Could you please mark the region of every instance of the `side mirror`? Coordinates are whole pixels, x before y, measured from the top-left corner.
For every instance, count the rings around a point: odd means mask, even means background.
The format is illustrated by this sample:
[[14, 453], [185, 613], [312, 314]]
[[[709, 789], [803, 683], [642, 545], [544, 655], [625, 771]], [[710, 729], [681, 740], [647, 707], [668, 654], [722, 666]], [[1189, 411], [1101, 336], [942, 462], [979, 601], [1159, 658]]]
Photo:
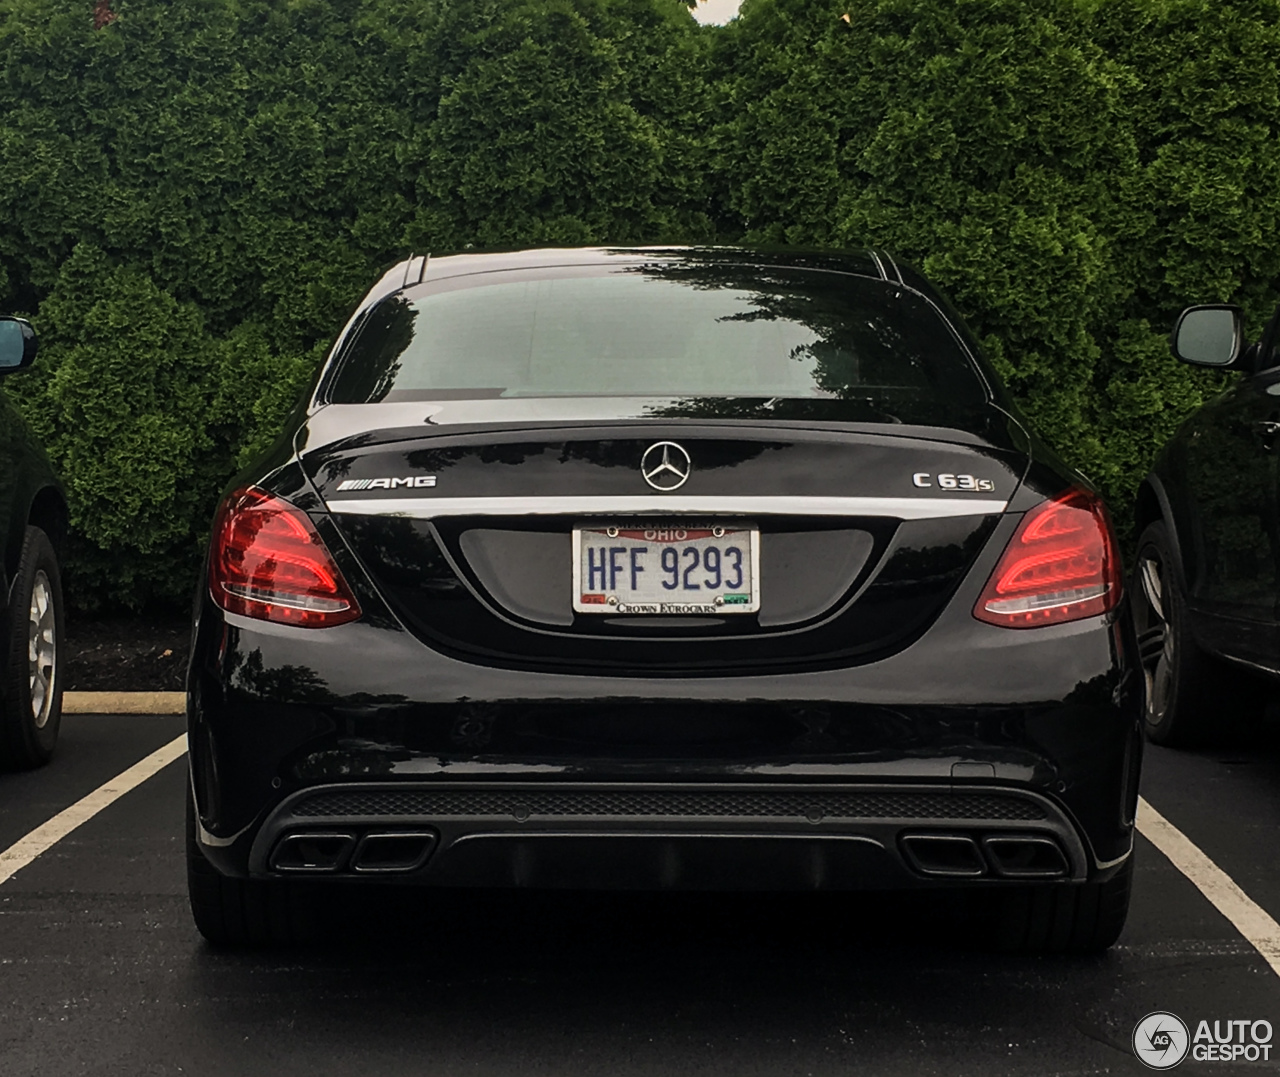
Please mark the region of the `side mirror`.
[[29, 367], [36, 357], [38, 346], [36, 335], [30, 323], [23, 319], [0, 315], [0, 375], [15, 372]]
[[1174, 326], [1170, 341], [1172, 353], [1179, 359], [1192, 364], [1220, 368], [1230, 368], [1237, 364], [1243, 351], [1243, 314], [1240, 307], [1225, 305], [1204, 305], [1191, 307], [1183, 311]]

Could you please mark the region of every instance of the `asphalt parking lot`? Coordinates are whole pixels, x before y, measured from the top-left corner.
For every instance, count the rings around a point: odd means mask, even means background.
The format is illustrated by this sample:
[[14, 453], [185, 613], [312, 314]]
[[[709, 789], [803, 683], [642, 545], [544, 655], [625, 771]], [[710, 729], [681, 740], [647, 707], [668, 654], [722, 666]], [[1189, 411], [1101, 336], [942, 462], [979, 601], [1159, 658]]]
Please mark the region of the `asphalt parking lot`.
[[[185, 760], [179, 757], [0, 883], [0, 1075], [57, 1074], [658, 1074], [1086, 1074], [1147, 1072], [1129, 1049], [1135, 1022], [1154, 1010], [1170, 1011], [1195, 1029], [1200, 1021], [1267, 1020], [1280, 1029], [1280, 977], [1210, 901], [1147, 840], [1139, 838], [1135, 899], [1126, 930], [1116, 948], [1097, 958], [1013, 957], [981, 951], [947, 908], [876, 896], [605, 896], [585, 894], [339, 894], [328, 939], [307, 949], [251, 954], [214, 952], [198, 938], [187, 909], [181, 847]], [[1280, 861], [1273, 848], [1280, 816], [1280, 748], [1273, 744], [1197, 753], [1148, 749], [1143, 796], [1267, 912], [1280, 919]], [[69, 715], [55, 763], [44, 771], [0, 775], [0, 851], [183, 733], [182, 717]], [[1188, 1057], [1178, 1072], [1272, 1072], [1280, 1061], [1197, 1062]]]

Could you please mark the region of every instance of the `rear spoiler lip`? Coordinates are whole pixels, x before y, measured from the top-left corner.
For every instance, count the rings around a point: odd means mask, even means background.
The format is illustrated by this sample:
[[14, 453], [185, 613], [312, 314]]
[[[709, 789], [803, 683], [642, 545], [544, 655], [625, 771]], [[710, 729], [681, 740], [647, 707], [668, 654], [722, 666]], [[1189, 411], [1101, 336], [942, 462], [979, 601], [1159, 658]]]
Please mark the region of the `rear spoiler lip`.
[[298, 428], [294, 446], [300, 455], [353, 443], [363, 448], [428, 438], [473, 438], [490, 436], [506, 440], [515, 435], [556, 433], [580, 436], [600, 436], [602, 432], [615, 436], [659, 437], [664, 427], [689, 437], [721, 438], [742, 435], [795, 438], [804, 440], [869, 437], [913, 440], [1029, 457], [1025, 437], [1000, 441], [962, 428], [898, 423], [848, 422], [741, 417], [714, 419], [688, 417], [587, 415], [538, 418], [496, 415], [485, 421], [452, 422], [446, 417], [448, 404], [437, 403], [329, 404], [308, 416]]

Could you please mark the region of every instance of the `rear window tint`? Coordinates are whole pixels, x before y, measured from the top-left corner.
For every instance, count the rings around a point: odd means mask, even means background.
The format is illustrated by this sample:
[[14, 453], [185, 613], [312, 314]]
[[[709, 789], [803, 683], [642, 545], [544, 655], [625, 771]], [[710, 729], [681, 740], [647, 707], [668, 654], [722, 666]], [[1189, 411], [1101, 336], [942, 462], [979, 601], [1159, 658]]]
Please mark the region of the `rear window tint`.
[[910, 289], [855, 276], [814, 271], [682, 265], [596, 269], [588, 275], [506, 272], [441, 282], [385, 299], [366, 316], [329, 387], [329, 399], [335, 403], [498, 397], [632, 397], [682, 401], [734, 398], [771, 401], [878, 400], [887, 406], [913, 399], [965, 410], [986, 402], [985, 385], [946, 323], [928, 302]]

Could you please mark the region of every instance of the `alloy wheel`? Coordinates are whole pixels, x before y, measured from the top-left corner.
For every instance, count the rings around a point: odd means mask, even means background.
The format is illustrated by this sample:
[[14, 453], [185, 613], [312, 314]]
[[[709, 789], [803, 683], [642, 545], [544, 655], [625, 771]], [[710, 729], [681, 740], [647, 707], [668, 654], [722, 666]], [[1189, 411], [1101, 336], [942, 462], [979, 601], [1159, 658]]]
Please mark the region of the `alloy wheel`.
[[1140, 557], [1138, 570], [1141, 598], [1134, 604], [1139, 656], [1144, 675], [1147, 719], [1150, 724], [1158, 724], [1168, 712], [1173, 694], [1174, 636], [1167, 612], [1167, 590], [1165, 586], [1164, 567], [1155, 551], [1148, 549]]
[[56, 663], [55, 612], [52, 587], [46, 573], [42, 570], [37, 572], [33, 583], [29, 617], [29, 682], [32, 713], [36, 728], [43, 728], [49, 720], [52, 707]]

